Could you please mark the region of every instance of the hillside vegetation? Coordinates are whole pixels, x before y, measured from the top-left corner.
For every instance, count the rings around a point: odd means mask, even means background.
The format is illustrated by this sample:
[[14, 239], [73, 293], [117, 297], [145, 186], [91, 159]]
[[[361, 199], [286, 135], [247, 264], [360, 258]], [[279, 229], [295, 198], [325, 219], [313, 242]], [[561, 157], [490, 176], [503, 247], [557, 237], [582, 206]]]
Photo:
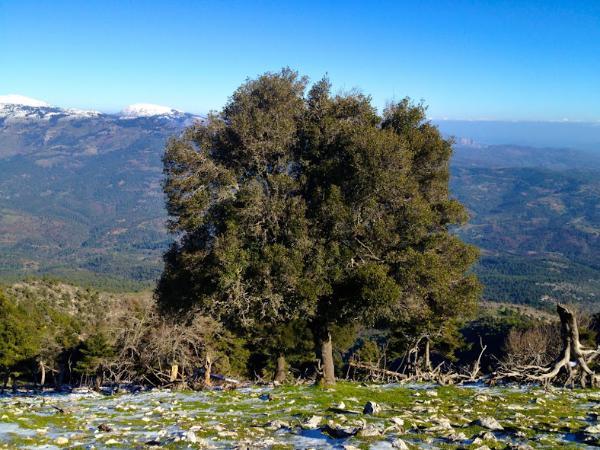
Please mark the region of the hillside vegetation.
[[508, 146], [478, 149], [458, 148], [454, 162], [451, 186], [453, 193], [466, 204], [471, 214], [469, 224], [458, 230], [460, 236], [484, 250], [476, 271], [486, 288], [486, 298], [541, 305], [552, 305], [556, 300], [583, 303], [589, 306], [597, 302], [600, 294], [600, 155], [568, 151], [516, 148]]
[[[165, 225], [166, 215], [161, 187], [161, 156], [168, 137], [177, 134], [194, 119], [190, 116], [126, 119], [108, 115], [92, 115], [72, 118], [54, 109], [42, 112], [53, 115], [50, 121], [42, 113], [23, 119], [0, 118], [0, 279], [11, 283], [30, 275], [52, 275], [84, 286], [123, 291], [151, 288], [163, 268], [161, 256], [170, 242]], [[469, 224], [458, 231], [461, 237], [482, 249], [482, 257], [475, 270], [485, 286], [485, 298], [548, 306], [554, 299], [594, 304], [599, 296], [600, 262], [600, 212], [598, 200], [600, 192], [600, 154], [572, 150], [510, 146], [485, 146], [472, 144], [455, 146], [451, 169], [451, 191], [468, 209], [471, 215]]]

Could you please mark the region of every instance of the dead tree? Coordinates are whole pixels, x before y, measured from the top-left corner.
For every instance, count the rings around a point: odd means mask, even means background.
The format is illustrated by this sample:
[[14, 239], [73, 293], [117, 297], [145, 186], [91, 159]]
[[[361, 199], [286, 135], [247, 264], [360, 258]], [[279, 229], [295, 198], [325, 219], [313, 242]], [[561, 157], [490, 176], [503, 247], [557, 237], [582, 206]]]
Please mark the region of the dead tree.
[[600, 347], [593, 349], [585, 349], [580, 341], [576, 316], [565, 306], [557, 303], [557, 312], [559, 316], [561, 325], [561, 336], [562, 346], [561, 353], [551, 365], [545, 367], [537, 365], [529, 365], [509, 367], [503, 367], [493, 376], [493, 381], [504, 380], [539, 382], [545, 385], [552, 384], [564, 380], [565, 385], [569, 384], [574, 385], [577, 381], [583, 387], [588, 386], [588, 379], [590, 385], [594, 387], [599, 385], [600, 376], [590, 368], [590, 364], [600, 355]]

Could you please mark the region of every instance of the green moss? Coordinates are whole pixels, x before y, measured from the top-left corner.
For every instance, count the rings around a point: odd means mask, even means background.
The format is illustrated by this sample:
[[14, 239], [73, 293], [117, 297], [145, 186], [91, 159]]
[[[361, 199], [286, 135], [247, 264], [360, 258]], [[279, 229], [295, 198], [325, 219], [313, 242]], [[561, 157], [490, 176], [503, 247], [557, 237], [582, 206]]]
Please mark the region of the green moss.
[[[509, 437], [515, 442], [527, 442], [534, 447], [578, 446], [562, 440], [565, 434], [581, 432], [589, 424], [586, 415], [600, 391], [553, 390], [548, 392], [538, 389], [519, 391], [507, 388], [473, 389], [458, 387], [436, 387], [429, 390], [404, 387], [364, 386], [359, 384], [342, 382], [333, 387], [323, 388], [315, 386], [287, 386], [269, 391], [270, 399], [261, 396], [267, 392], [262, 390], [198, 393], [187, 392], [48, 399], [30, 398], [0, 399], [0, 446], [7, 448], [53, 444], [57, 436], [67, 436], [71, 444], [76, 441], [86, 445], [104, 443], [113, 437], [118, 442], [115, 447], [129, 448], [140, 445], [165, 431], [159, 440], [168, 448], [185, 448], [184, 442], [170, 442], [176, 431], [193, 430], [197, 438], [224, 443], [269, 441], [277, 448], [293, 448], [289, 439], [300, 430], [299, 426], [313, 415], [322, 416], [324, 425], [327, 421], [354, 426], [362, 422], [389, 430], [384, 437], [352, 438], [347, 443], [363, 449], [381, 439], [401, 438], [410, 443], [430, 439], [439, 448], [475, 448], [469, 441], [449, 442], [443, 429], [433, 428], [437, 421], [444, 418], [449, 420], [456, 433], [464, 433], [470, 440], [485, 430], [472, 422], [483, 416], [493, 416], [506, 428], [498, 437]], [[18, 433], [2, 432], [2, 423], [15, 424], [27, 431], [48, 430], [28, 437]], [[382, 412], [374, 416], [361, 414], [366, 401], [374, 401], [382, 405]], [[275, 419], [289, 424], [291, 430], [276, 431], [266, 426]], [[404, 430], [392, 430], [392, 417], [404, 418]], [[97, 428], [103, 422], [113, 427], [113, 433], [98, 433]], [[489, 448], [505, 448], [506, 442], [484, 441]], [[341, 406], [345, 409], [358, 414], [342, 414], [330, 408]], [[71, 411], [65, 415], [54, 411], [53, 405]]]

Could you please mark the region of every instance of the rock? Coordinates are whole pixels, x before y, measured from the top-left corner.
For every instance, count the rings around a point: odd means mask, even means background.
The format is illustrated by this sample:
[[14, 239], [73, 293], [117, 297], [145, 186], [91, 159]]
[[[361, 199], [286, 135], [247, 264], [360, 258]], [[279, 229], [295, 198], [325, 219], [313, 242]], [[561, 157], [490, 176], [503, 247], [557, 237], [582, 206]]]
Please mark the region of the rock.
[[196, 434], [195, 435], [194, 431], [189, 430], [185, 432], [184, 433], [182, 438], [184, 440], [191, 443], [197, 443], [198, 441]]
[[361, 437], [371, 437], [380, 436], [383, 432], [373, 424], [366, 424], [358, 431], [357, 435]]
[[596, 434], [600, 433], [600, 424], [596, 424], [598, 425], [593, 425], [589, 426], [584, 429], [584, 432], [590, 434]]
[[392, 441], [391, 444], [393, 448], [403, 450], [409, 450], [409, 448], [407, 444], [401, 439], [397, 438]]
[[438, 395], [437, 391], [433, 390], [428, 390], [425, 392], [427, 396], [432, 397], [437, 397]]
[[104, 432], [111, 432], [114, 430], [110, 427], [111, 426], [105, 423], [103, 423], [97, 426], [98, 430]]
[[66, 445], [70, 442], [69, 441], [67, 438], [60, 436], [61, 437], [57, 437], [54, 442], [58, 445]]
[[314, 415], [302, 424], [302, 428], [309, 429], [317, 429], [322, 421], [322, 417]]
[[487, 416], [489, 417], [482, 417], [473, 422], [474, 425], [477, 425], [490, 430], [495, 431], [500, 431], [505, 429], [503, 427], [495, 418]]
[[454, 432], [454, 430], [449, 419], [444, 417], [439, 417], [441, 418], [435, 418], [433, 421], [434, 425], [432, 425], [429, 429], [432, 431], [437, 431]]
[[111, 438], [111, 439], [108, 440], [103, 444], [108, 445], [118, 445], [120, 442], [116, 440]]
[[356, 435], [360, 430], [361, 432], [361, 427], [344, 427], [338, 424], [331, 422], [326, 425], [326, 426], [322, 428], [322, 431], [327, 434], [334, 438], [347, 438]]
[[495, 438], [494, 434], [489, 431], [483, 431], [479, 433], [478, 437], [485, 441], [497, 441], [496, 436]]
[[367, 402], [363, 409], [363, 414], [375, 415], [381, 412], [381, 408], [379, 404], [378, 404], [374, 402], [371, 401]]
[[403, 428], [405, 423], [404, 419], [403, 419], [399, 417], [394, 417], [390, 418], [390, 420], [395, 426], [399, 428]]
[[506, 409], [515, 410], [524, 410], [525, 408], [524, 406], [516, 404], [511, 404], [506, 406]]
[[282, 421], [277, 419], [270, 422], [266, 425], [266, 427], [272, 430], [276, 431], [283, 428], [289, 428], [290, 426], [288, 422]]
[[221, 431], [216, 434], [220, 437], [226, 438], [233, 437], [237, 437], [237, 433], [234, 431]]
[[458, 442], [467, 440], [467, 436], [464, 433], [460, 432], [458, 433], [451, 433], [451, 434], [447, 436], [447, 439], [452, 442]]

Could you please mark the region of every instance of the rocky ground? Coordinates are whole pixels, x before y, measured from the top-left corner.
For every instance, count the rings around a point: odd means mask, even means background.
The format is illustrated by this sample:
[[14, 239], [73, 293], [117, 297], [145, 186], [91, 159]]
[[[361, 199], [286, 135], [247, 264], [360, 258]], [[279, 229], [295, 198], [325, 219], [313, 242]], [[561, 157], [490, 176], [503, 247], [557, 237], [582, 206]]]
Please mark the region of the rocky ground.
[[374, 449], [439, 448], [590, 448], [600, 445], [600, 391], [504, 387], [487, 388], [482, 386], [460, 387], [377, 385], [340, 383], [334, 388], [326, 389], [310, 386], [271, 388], [250, 388], [227, 391], [186, 392], [154, 391], [131, 394], [105, 395], [94, 393], [27, 395], [0, 397], [0, 448], [142, 448], [156, 446], [168, 448], [366, 448]]

